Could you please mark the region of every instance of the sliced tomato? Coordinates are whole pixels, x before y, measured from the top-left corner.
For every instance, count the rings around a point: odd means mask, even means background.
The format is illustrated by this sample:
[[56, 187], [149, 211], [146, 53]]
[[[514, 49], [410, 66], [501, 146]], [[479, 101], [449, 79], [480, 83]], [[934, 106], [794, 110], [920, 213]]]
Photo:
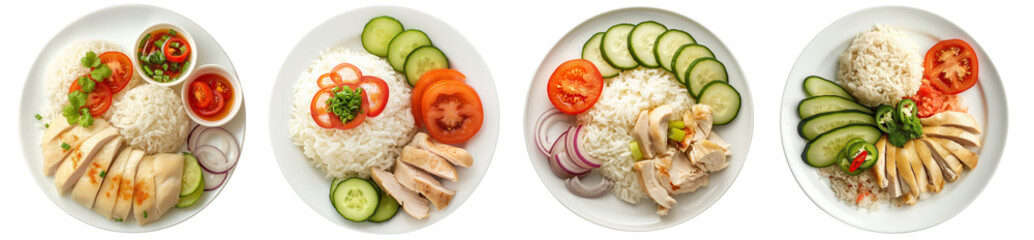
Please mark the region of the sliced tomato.
[[221, 96], [223, 95], [217, 94], [211, 94], [212, 98], [212, 102], [206, 107], [197, 107], [197, 113], [202, 116], [211, 116], [219, 113], [224, 108], [226, 99]]
[[212, 81], [209, 85], [213, 92], [222, 95], [223, 98], [227, 100], [233, 100], [233, 89], [227, 79], [223, 77], [219, 76], [212, 79]]
[[385, 108], [389, 99], [390, 92], [387, 83], [383, 80], [374, 76], [363, 76], [359, 86], [363, 89], [363, 93], [367, 95], [368, 97], [369, 112], [367, 112], [367, 117], [377, 117]]
[[[105, 113], [111, 105], [112, 101], [112, 93], [109, 87], [105, 84], [96, 84], [94, 90], [87, 95], [87, 100], [84, 108], [88, 108], [92, 116], [96, 117]], [[82, 89], [77, 80], [72, 82], [69, 93]]]
[[436, 69], [424, 73], [418, 81], [412, 92], [411, 101], [411, 110], [417, 126], [421, 128], [424, 124], [422, 116], [420, 101], [423, 93], [427, 88], [431, 84], [441, 80], [454, 80], [465, 81], [465, 75], [458, 71], [450, 69]]
[[205, 108], [211, 105], [213, 101], [213, 93], [211, 87], [207, 84], [203, 82], [199, 81], [195, 81], [190, 84], [189, 93], [190, 104], [199, 109]]
[[422, 111], [422, 116], [429, 134], [438, 141], [450, 144], [463, 143], [475, 136], [481, 128], [484, 118], [482, 103], [476, 91], [470, 85], [458, 80], [442, 80], [428, 86], [421, 99]]
[[331, 72], [338, 74], [341, 80], [341, 83], [359, 83], [363, 75], [359, 68], [349, 63], [341, 63], [334, 67]]
[[314, 95], [310, 107], [311, 115], [316, 124], [324, 128], [335, 128], [342, 125], [340, 121], [339, 117], [330, 112], [329, 108], [326, 101], [334, 95], [331, 93], [332, 87], [329, 88], [323, 88]]
[[602, 91], [603, 85], [603, 78], [601, 74], [592, 62], [582, 59], [576, 59], [562, 63], [552, 74], [547, 84], [547, 94], [552, 104], [561, 111], [568, 114], [577, 114], [585, 111], [594, 105], [598, 100]]
[[[186, 61], [191, 52], [191, 46], [187, 41], [182, 38], [178, 37], [172, 37], [165, 42], [162, 47], [165, 58], [171, 62], [177, 63], [181, 63]], [[175, 48], [170, 45], [172, 43], [177, 43], [181, 46], [179, 48]], [[182, 49], [184, 51], [179, 51]]]
[[340, 75], [339, 75], [335, 72], [327, 72], [329, 73], [322, 74], [317, 80], [317, 84], [321, 89], [324, 88], [329, 88], [341, 85], [342, 83]]
[[979, 69], [978, 59], [976, 53], [968, 43], [959, 39], [950, 39], [939, 42], [932, 47], [926, 54], [924, 62], [924, 71], [926, 78], [930, 79], [932, 85], [939, 90], [948, 94], [955, 94], [960, 93], [972, 87], [978, 81]]
[[[364, 121], [367, 116], [369, 112], [369, 101], [362, 101], [360, 107], [360, 112], [351, 120], [347, 122], [341, 123], [340, 117], [331, 112], [330, 113], [333, 117], [337, 119], [337, 122], [342, 124], [336, 126], [337, 129], [345, 130], [353, 128], [359, 125]], [[359, 85], [355, 83], [346, 83], [341, 86], [342, 88], [347, 87], [353, 90], [358, 89]], [[362, 91], [360, 95], [362, 97], [359, 99], [368, 99], [366, 91]]]
[[107, 65], [112, 71], [112, 75], [108, 78], [103, 80], [103, 84], [107, 84], [113, 94], [116, 94], [123, 90], [133, 78], [134, 71], [132, 63], [128, 56], [120, 52], [115, 51], [111, 51], [100, 54], [99, 58], [103, 64]]

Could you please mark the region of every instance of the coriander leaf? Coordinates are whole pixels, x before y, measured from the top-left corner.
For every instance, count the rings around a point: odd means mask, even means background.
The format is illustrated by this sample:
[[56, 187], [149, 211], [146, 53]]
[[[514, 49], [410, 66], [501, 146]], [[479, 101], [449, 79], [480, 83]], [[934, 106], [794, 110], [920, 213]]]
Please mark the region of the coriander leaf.
[[94, 119], [90, 113], [88, 108], [84, 108], [82, 109], [81, 110], [81, 115], [79, 121], [79, 125], [83, 127], [89, 127], [93, 125]]
[[62, 110], [62, 114], [66, 119], [68, 123], [68, 124], [73, 125], [78, 123], [79, 119], [79, 113], [78, 108], [72, 105], [65, 105]]
[[90, 51], [91, 52], [87, 52], [85, 56], [81, 59], [81, 63], [84, 67], [91, 68], [101, 65], [101, 61], [100, 60], [94, 52]]
[[71, 106], [75, 109], [85, 106], [87, 98], [87, 94], [81, 91], [74, 91], [68, 94], [68, 99], [71, 104]]
[[81, 76], [77, 81], [77, 82], [81, 88], [80, 88], [84, 93], [88, 93], [92, 92], [95, 88], [95, 82], [84, 76]]
[[111, 76], [112, 72], [112, 71], [107, 65], [103, 64], [95, 68], [90, 72], [91, 76], [92, 79], [97, 81], [98, 82], [103, 82], [103, 80]]

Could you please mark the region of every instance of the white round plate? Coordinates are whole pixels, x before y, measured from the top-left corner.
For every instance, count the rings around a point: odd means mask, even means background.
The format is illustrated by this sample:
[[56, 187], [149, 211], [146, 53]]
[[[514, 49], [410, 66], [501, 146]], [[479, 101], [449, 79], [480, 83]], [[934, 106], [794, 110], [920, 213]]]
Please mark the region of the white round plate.
[[[731, 53], [717, 37], [700, 24], [682, 15], [669, 11], [651, 8], [624, 8], [600, 14], [580, 24], [558, 41], [542, 62], [531, 83], [526, 104], [524, 124], [525, 141], [531, 162], [543, 183], [552, 194], [566, 207], [577, 215], [602, 226], [625, 231], [649, 231], [670, 227], [688, 220], [701, 213], [718, 200], [729, 188], [739, 173], [746, 158], [753, 132], [753, 102], [749, 88], [740, 67]], [[580, 58], [583, 45], [594, 33], [606, 31], [610, 26], [621, 23], [635, 24], [647, 20], [653, 20], [672, 29], [681, 29], [692, 35], [698, 43], [707, 46], [727, 68], [731, 85], [741, 93], [741, 107], [738, 117], [730, 124], [713, 128], [731, 145], [733, 153], [728, 168], [710, 175], [709, 185], [691, 193], [676, 195], [677, 204], [663, 217], [655, 214], [657, 206], [651, 199], [645, 197], [636, 205], [629, 204], [608, 193], [600, 198], [590, 199], [573, 195], [565, 186], [563, 180], [552, 173], [546, 157], [538, 151], [535, 141], [535, 124], [539, 117], [553, 106], [546, 95], [546, 84], [553, 71], [563, 62]], [[590, 174], [591, 178], [585, 182], [592, 185], [599, 181], [598, 174]], [[554, 128], [550, 136], [555, 138], [560, 130]]]
[[[77, 41], [97, 39], [102, 39], [119, 44], [126, 51], [132, 51], [136, 38], [145, 27], [161, 22], [176, 24], [186, 29], [195, 37], [199, 64], [218, 64], [236, 75], [236, 72], [229, 58], [214, 38], [198, 25], [182, 15], [163, 8], [146, 5], [123, 5], [99, 10], [82, 17], [63, 29], [45, 46], [34, 63], [23, 90], [20, 111], [20, 116], [33, 116], [42, 111], [46, 101], [43, 91], [43, 83], [46, 69], [51, 62], [64, 48]], [[208, 205], [226, 187], [226, 183], [216, 190], [205, 192], [199, 202], [187, 209], [172, 209], [158, 221], [139, 227], [132, 218], [122, 222], [115, 222], [105, 218], [74, 201], [71, 196], [60, 196], [54, 188], [53, 177], [47, 177], [42, 174], [42, 156], [39, 142], [43, 132], [41, 121], [28, 117], [19, 119], [19, 130], [22, 147], [29, 170], [42, 191], [58, 206], [70, 215], [90, 225], [106, 230], [118, 232], [148, 232], [163, 229], [177, 224], [195, 215]], [[243, 151], [243, 141], [245, 134], [246, 113], [244, 104], [242, 99], [240, 111], [233, 120], [223, 126], [236, 136]], [[180, 88], [172, 87], [178, 95]], [[227, 178], [233, 176], [231, 170]], [[185, 145], [180, 151], [186, 151]]]
[[[444, 22], [428, 14], [411, 9], [398, 7], [379, 6], [355, 9], [336, 16], [319, 25], [302, 38], [288, 56], [281, 68], [273, 89], [270, 106], [270, 136], [274, 152], [284, 177], [299, 196], [304, 201], [318, 213], [334, 223], [348, 228], [370, 233], [393, 234], [415, 231], [443, 219], [462, 205], [471, 195], [482, 180], [492, 160], [497, 140], [499, 124], [498, 98], [493, 79], [483, 59], [476, 51], [471, 43], [456, 30]], [[321, 51], [336, 46], [345, 46], [356, 51], [365, 51], [361, 44], [360, 36], [365, 25], [370, 19], [380, 16], [391, 16], [400, 21], [406, 29], [419, 29], [427, 34], [435, 46], [441, 49], [449, 59], [451, 68], [467, 75], [467, 82], [478, 92], [484, 107], [484, 121], [480, 132], [462, 146], [474, 157], [474, 164], [469, 168], [457, 168], [459, 182], [441, 181], [444, 186], [457, 192], [451, 202], [445, 209], [439, 210], [432, 208], [427, 219], [418, 220], [401, 211], [389, 221], [380, 223], [366, 222], [352, 222], [343, 218], [335, 211], [328, 198], [331, 180], [320, 170], [311, 165], [300, 148], [292, 143], [288, 127], [293, 96], [293, 87], [302, 74]]]
[[[978, 43], [964, 31], [951, 22], [930, 12], [907, 7], [878, 7], [863, 10], [850, 14], [836, 21], [823, 30], [807, 45], [790, 72], [783, 96], [780, 119], [782, 142], [788, 165], [802, 189], [816, 205], [837, 219], [855, 227], [870, 231], [891, 233], [910, 232], [927, 228], [945, 221], [960, 212], [974, 200], [985, 187], [997, 167], [1005, 143], [1007, 124], [1007, 109], [1004, 89], [994, 65]], [[980, 66], [979, 81], [974, 87], [960, 94], [969, 107], [969, 111], [983, 128], [984, 149], [979, 149], [980, 163], [974, 171], [966, 170], [956, 182], [946, 183], [942, 191], [918, 202], [915, 206], [881, 205], [879, 210], [871, 212], [838, 200], [831, 189], [828, 180], [821, 179], [817, 169], [806, 165], [800, 157], [807, 142], [797, 134], [797, 125], [801, 121], [796, 112], [797, 103], [806, 98], [802, 86], [804, 77], [815, 75], [834, 80], [839, 55], [846, 50], [852, 39], [859, 33], [878, 24], [885, 24], [901, 29], [916, 45], [922, 57], [937, 41], [958, 38], [970, 43], [977, 53]]]

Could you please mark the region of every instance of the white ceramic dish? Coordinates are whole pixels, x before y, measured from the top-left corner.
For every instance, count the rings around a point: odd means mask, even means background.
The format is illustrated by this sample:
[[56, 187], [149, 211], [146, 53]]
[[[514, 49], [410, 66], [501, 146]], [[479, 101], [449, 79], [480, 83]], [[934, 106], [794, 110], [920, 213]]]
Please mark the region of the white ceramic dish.
[[[648, 231], [670, 227], [686, 221], [701, 213], [718, 200], [730, 187], [744, 164], [751, 141], [753, 129], [753, 101], [743, 73], [732, 54], [717, 37], [700, 24], [682, 15], [664, 10], [648, 8], [626, 8], [600, 14], [580, 24], [559, 40], [545, 58], [535, 74], [530, 86], [524, 119], [525, 141], [531, 162], [543, 183], [547, 188], [563, 205], [576, 214], [596, 224], [615, 229], [629, 231]], [[681, 29], [691, 34], [697, 42], [710, 48], [718, 59], [724, 63], [728, 71], [730, 82], [741, 94], [741, 108], [738, 116], [731, 124], [713, 128], [730, 143], [733, 154], [729, 161], [730, 165], [727, 169], [711, 174], [710, 185], [694, 192], [674, 196], [678, 202], [666, 217], [655, 215], [657, 205], [648, 198], [644, 198], [636, 205], [628, 204], [610, 193], [594, 200], [573, 195], [565, 186], [562, 179], [552, 173], [546, 157], [538, 151], [534, 138], [536, 120], [548, 109], [553, 107], [545, 93], [545, 85], [553, 71], [563, 62], [579, 58], [584, 43], [595, 33], [605, 31], [614, 24], [623, 23], [635, 24], [647, 20], [654, 20], [672, 29]], [[589, 174], [594, 177], [587, 180], [588, 184], [594, 184], [599, 181], [598, 174]], [[553, 139], [560, 133], [558, 126], [550, 135]]]
[[[165, 23], [158, 23], [145, 28], [139, 33], [134, 45], [132, 45], [132, 53], [130, 57], [133, 61], [136, 73], [142, 77], [146, 81], [150, 83], [168, 87], [175, 86], [183, 82], [191, 74], [198, 64], [197, 60], [199, 53], [198, 49], [199, 49], [190, 32], [175, 24]], [[188, 61], [187, 69], [181, 73], [180, 77], [170, 82], [160, 82], [153, 79], [144, 72], [143, 65], [140, 64], [140, 60], [137, 56], [137, 48], [144, 37], [150, 33], [162, 29], [170, 29], [174, 30], [185, 39], [190, 47], [191, 47]]]
[[[180, 95], [185, 108], [186, 106], [188, 116], [195, 122], [201, 125], [209, 127], [219, 127], [233, 120], [240, 109], [243, 98], [239, 79], [230, 71], [216, 64], [207, 64], [197, 68], [192, 74], [187, 77], [181, 88]], [[224, 118], [215, 121], [211, 121], [203, 119], [190, 109], [189, 96], [189, 85], [199, 77], [206, 74], [216, 74], [227, 78], [233, 89], [234, 97], [230, 111]]]
[[[209, 51], [199, 54], [199, 62], [222, 65], [236, 76], [232, 63], [215, 40], [198, 25], [185, 17], [169, 10], [147, 5], [126, 5], [98, 10], [79, 19], [60, 31], [44, 48], [35, 61], [26, 81], [22, 96], [19, 112], [20, 116], [33, 116], [41, 111], [46, 101], [43, 92], [43, 80], [47, 66], [58, 53], [73, 42], [92, 39], [103, 39], [119, 44], [125, 51], [132, 51], [133, 42], [137, 37], [140, 29], [157, 21], [174, 23], [197, 35], [200, 45]], [[54, 188], [53, 177], [45, 177], [41, 171], [42, 159], [39, 141], [44, 130], [40, 121], [30, 118], [20, 118], [18, 129], [27, 167], [41, 191], [59, 207], [73, 217], [85, 223], [106, 230], [118, 232], [149, 232], [169, 227], [184, 221], [198, 213], [214, 200], [227, 185], [205, 193], [196, 205], [183, 209], [172, 209], [159, 220], [144, 226], [138, 226], [132, 218], [120, 223], [104, 218], [73, 200], [70, 196], [60, 196]], [[241, 104], [240, 115], [222, 127], [234, 134], [242, 147], [245, 131], [245, 107]], [[227, 177], [232, 177], [232, 169]], [[185, 145], [180, 151], [185, 151]]]
[[[272, 92], [269, 117], [271, 142], [277, 161], [284, 176], [299, 197], [318, 213], [333, 222], [347, 228], [370, 233], [394, 234], [414, 231], [432, 224], [444, 218], [461, 206], [474, 192], [490, 165], [496, 145], [500, 120], [498, 98], [493, 79], [483, 59], [476, 51], [471, 43], [456, 30], [440, 20], [428, 14], [407, 8], [382, 6], [355, 9], [336, 16], [317, 26], [301, 39], [286, 59], [279, 72]], [[419, 29], [426, 33], [437, 47], [441, 49], [448, 57], [452, 68], [461, 72], [467, 76], [467, 82], [479, 93], [484, 109], [484, 121], [480, 132], [461, 147], [467, 149], [474, 159], [474, 164], [469, 168], [457, 168], [459, 182], [442, 181], [444, 186], [458, 192], [445, 209], [439, 210], [432, 208], [427, 219], [418, 220], [401, 211], [392, 219], [384, 223], [352, 222], [341, 217], [332, 206], [328, 198], [331, 180], [320, 170], [311, 165], [300, 148], [291, 143], [288, 125], [293, 97], [293, 87], [303, 73], [322, 50], [335, 46], [345, 46], [356, 51], [365, 51], [361, 44], [360, 35], [366, 23], [372, 18], [385, 15], [394, 17], [401, 22], [406, 29]]]
[[[895, 233], [916, 231], [936, 225], [949, 219], [967, 207], [982, 191], [997, 168], [1005, 142], [1007, 126], [1007, 108], [1004, 88], [994, 65], [977, 41], [953, 23], [930, 12], [906, 7], [879, 7], [859, 11], [848, 15], [829, 25], [810, 42], [796, 62], [788, 78], [781, 105], [780, 122], [783, 146], [788, 164], [801, 188], [816, 205], [837, 219], [852, 226], [869, 231]], [[885, 24], [899, 28], [914, 41], [922, 57], [937, 41], [955, 38], [964, 39], [977, 51], [980, 66], [979, 81], [974, 87], [960, 94], [969, 107], [969, 111], [983, 128], [984, 149], [979, 149], [980, 163], [974, 171], [966, 170], [956, 182], [946, 183], [942, 192], [920, 201], [916, 205], [899, 207], [888, 204], [881, 205], [879, 210], [871, 212], [850, 205], [837, 199], [831, 189], [828, 180], [820, 179], [818, 170], [805, 164], [800, 156], [807, 141], [798, 135], [796, 128], [800, 120], [796, 113], [797, 104], [806, 97], [801, 84], [806, 76], [813, 75], [834, 79], [839, 55], [846, 50], [854, 36], [863, 31], [871, 28], [876, 24]]]

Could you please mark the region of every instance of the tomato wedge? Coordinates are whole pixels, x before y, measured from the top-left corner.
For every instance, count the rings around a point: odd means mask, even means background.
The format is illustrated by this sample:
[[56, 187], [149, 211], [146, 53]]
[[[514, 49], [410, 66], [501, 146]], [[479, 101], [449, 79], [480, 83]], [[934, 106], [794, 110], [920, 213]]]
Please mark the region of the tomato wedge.
[[341, 77], [335, 72], [327, 72], [329, 73], [322, 74], [317, 80], [317, 84], [321, 89], [324, 88], [328, 88], [338, 86], [342, 84]]
[[311, 115], [316, 124], [321, 127], [328, 129], [343, 125], [340, 121], [339, 117], [330, 112], [329, 108], [327, 105], [327, 99], [331, 98], [334, 95], [331, 93], [332, 87], [328, 88], [323, 88], [314, 95], [310, 107]]
[[[112, 95], [110, 88], [105, 84], [96, 84], [94, 90], [87, 95], [87, 99], [84, 108], [88, 108], [92, 116], [96, 117], [105, 113], [111, 105], [112, 101]], [[72, 82], [69, 93], [82, 89], [77, 80]]]
[[598, 100], [603, 88], [603, 79], [601, 74], [592, 62], [582, 59], [576, 59], [562, 63], [552, 74], [547, 84], [547, 94], [552, 104], [561, 111], [568, 114], [577, 114], [585, 111], [594, 105]]
[[190, 84], [189, 91], [190, 95], [189, 99], [193, 105], [200, 109], [205, 108], [211, 105], [213, 101], [213, 93], [211, 88], [206, 83], [199, 81], [195, 81]]
[[[162, 47], [165, 58], [171, 62], [177, 63], [181, 63], [186, 61], [191, 52], [191, 46], [187, 41], [182, 38], [178, 37], [172, 37], [165, 42]], [[180, 47], [176, 48], [169, 45], [172, 43], [178, 43]]]
[[481, 128], [484, 118], [482, 102], [475, 90], [467, 84], [458, 80], [441, 80], [428, 87], [421, 98], [422, 114], [429, 135], [440, 142], [450, 144], [463, 143], [475, 136]]
[[976, 53], [968, 43], [959, 39], [950, 39], [939, 42], [932, 47], [926, 54], [924, 62], [924, 73], [934, 87], [943, 92], [949, 94], [955, 94], [960, 93], [972, 87], [978, 81], [979, 69], [978, 59]]
[[224, 108], [225, 102], [225, 98], [220, 94], [211, 94], [212, 98], [212, 102], [206, 107], [197, 107], [197, 113], [202, 116], [211, 116], [219, 113]]
[[363, 93], [368, 96], [367, 101], [368, 99], [369, 111], [366, 115], [369, 117], [376, 117], [385, 109], [390, 95], [389, 87], [385, 81], [375, 76], [363, 76], [359, 86], [363, 89]]
[[424, 92], [427, 88], [430, 85], [441, 80], [454, 80], [465, 81], [465, 75], [458, 71], [450, 69], [436, 69], [424, 73], [418, 81], [412, 92], [411, 101], [411, 110], [415, 120], [417, 127], [422, 127], [424, 123], [421, 110], [421, 98]]
[[110, 89], [112, 94], [116, 94], [123, 90], [133, 78], [134, 71], [132, 63], [128, 56], [120, 52], [115, 51], [111, 51], [100, 54], [99, 58], [103, 64], [107, 65], [112, 71], [112, 75], [108, 78], [103, 80], [103, 84], [107, 84]]
[[359, 68], [349, 63], [341, 63], [334, 67], [330, 72], [336, 73], [339, 75], [341, 83], [359, 83], [363, 75]]

